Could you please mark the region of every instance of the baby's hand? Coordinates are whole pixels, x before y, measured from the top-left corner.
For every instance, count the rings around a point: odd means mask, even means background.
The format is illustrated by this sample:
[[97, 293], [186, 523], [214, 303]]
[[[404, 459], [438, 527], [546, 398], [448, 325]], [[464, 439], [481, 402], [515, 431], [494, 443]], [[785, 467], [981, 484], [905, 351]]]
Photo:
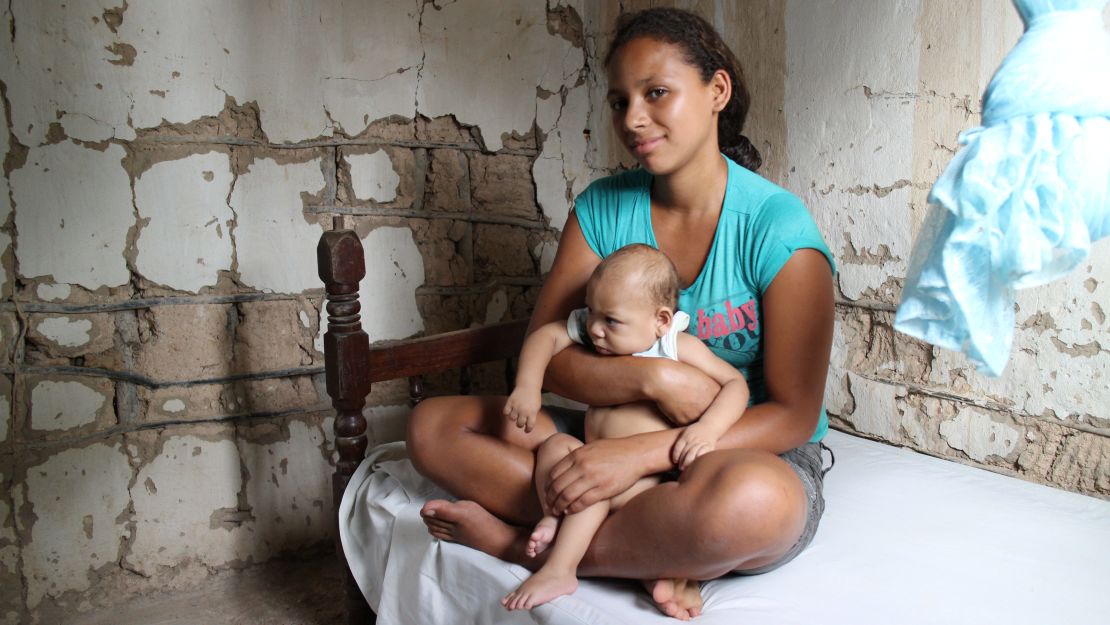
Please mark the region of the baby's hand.
[[541, 404], [541, 398], [540, 393], [526, 388], [516, 387], [504, 405], [503, 413], [509, 420], [515, 421], [516, 425], [529, 433], [534, 429], [537, 414]]
[[718, 437], [707, 428], [699, 427], [700, 423], [695, 423], [684, 427], [672, 450], [671, 459], [681, 470], [685, 470], [696, 458], [715, 449], [715, 445]]

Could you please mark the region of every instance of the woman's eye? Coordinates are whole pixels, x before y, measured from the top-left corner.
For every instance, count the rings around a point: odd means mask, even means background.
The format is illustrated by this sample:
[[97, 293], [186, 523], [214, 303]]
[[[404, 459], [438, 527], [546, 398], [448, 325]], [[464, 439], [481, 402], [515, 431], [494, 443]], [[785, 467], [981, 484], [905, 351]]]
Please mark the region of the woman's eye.
[[667, 90], [663, 88], [653, 88], [648, 93], [648, 97], [655, 99], [661, 97], [667, 93]]
[[614, 100], [609, 102], [610, 109], [614, 111], [620, 111], [625, 109], [627, 104], [623, 101], [618, 100]]

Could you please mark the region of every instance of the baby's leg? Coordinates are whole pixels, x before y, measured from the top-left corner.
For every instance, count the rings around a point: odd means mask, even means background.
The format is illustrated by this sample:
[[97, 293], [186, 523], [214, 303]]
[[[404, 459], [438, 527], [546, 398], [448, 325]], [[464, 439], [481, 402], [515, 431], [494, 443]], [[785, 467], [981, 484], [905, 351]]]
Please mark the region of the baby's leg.
[[[579, 564], [598, 528], [607, 516], [610, 508], [608, 500], [593, 504], [583, 511], [565, 516], [558, 524], [558, 532], [547, 560], [544, 565], [515, 590], [504, 597], [501, 602], [508, 610], [529, 609], [575, 591], [578, 584], [576, 573]], [[536, 484], [542, 503], [550, 469], [557, 461], [583, 444], [573, 437], [563, 434], [556, 434], [542, 444], [537, 455]], [[549, 515], [540, 521], [541, 526], [549, 518], [555, 519]], [[533, 536], [541, 530], [539, 524]]]
[[538, 522], [530, 536], [526, 551], [527, 556], [534, 557], [545, 550], [555, 538], [559, 523], [558, 517], [553, 515], [546, 502], [545, 491], [552, 468], [571, 451], [583, 444], [573, 437], [565, 434], [555, 434], [547, 439], [537, 450], [534, 481], [540, 503], [544, 513], [543, 518]]
[[[642, 433], [667, 429], [674, 427], [662, 415], [651, 402], [639, 402], [609, 407], [593, 407], [586, 412], [586, 440], [590, 441], [602, 438], [620, 438]], [[661, 481], [655, 476], [647, 476], [639, 480], [631, 487], [610, 500], [611, 509], [616, 511], [635, 496], [656, 485]]]

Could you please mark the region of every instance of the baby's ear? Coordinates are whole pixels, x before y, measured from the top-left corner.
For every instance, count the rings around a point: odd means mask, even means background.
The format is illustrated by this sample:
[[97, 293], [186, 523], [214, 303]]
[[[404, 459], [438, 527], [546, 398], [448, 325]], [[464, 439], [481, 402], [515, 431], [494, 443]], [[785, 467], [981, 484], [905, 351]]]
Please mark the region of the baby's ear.
[[657, 338], [661, 338], [666, 334], [670, 327], [674, 313], [669, 307], [661, 307], [657, 310], [656, 317], [656, 330]]

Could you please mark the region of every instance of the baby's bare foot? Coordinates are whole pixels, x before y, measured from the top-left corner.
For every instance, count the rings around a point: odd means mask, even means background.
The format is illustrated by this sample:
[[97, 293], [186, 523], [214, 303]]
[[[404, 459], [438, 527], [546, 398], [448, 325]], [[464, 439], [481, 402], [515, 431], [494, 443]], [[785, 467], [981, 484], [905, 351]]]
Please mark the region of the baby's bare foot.
[[578, 586], [578, 581], [573, 572], [552, 571], [545, 567], [528, 578], [516, 589], [501, 599], [501, 604], [508, 610], [528, 610], [548, 602], [560, 596], [572, 594]]
[[534, 557], [546, 550], [553, 540], [556, 534], [558, 527], [558, 518], [551, 516], [544, 516], [535, 527], [529, 538], [528, 544], [526, 548], [526, 554], [530, 557]]
[[703, 602], [700, 592], [700, 584], [697, 580], [679, 579], [644, 580], [644, 585], [661, 612], [668, 616], [684, 621], [699, 616], [702, 610]]

